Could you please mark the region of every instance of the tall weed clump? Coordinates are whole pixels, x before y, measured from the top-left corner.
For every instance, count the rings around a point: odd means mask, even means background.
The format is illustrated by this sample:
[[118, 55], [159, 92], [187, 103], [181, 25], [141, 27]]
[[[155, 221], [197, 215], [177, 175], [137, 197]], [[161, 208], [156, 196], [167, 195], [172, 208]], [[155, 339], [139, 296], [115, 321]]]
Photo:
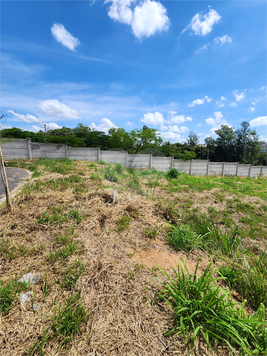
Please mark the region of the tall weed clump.
[[187, 339], [188, 353], [190, 348], [193, 348], [196, 338], [200, 337], [205, 339], [208, 349], [212, 340], [222, 343], [226, 343], [231, 350], [235, 353], [233, 346], [238, 346], [244, 355], [263, 355], [266, 350], [266, 340], [267, 336], [266, 321], [266, 310], [262, 303], [253, 316], [247, 316], [244, 310], [245, 300], [240, 307], [233, 302], [228, 292], [220, 287], [216, 282], [220, 278], [214, 278], [211, 263], [200, 277], [197, 276], [198, 262], [194, 274], [190, 274], [184, 261], [182, 259], [183, 267], [178, 266], [178, 270], [173, 269], [175, 277], [170, 277], [164, 269], [160, 269], [167, 282], [162, 282], [163, 288], [159, 293], [160, 298], [169, 304], [174, 312], [172, 328], [167, 332], [165, 336], [181, 334]]

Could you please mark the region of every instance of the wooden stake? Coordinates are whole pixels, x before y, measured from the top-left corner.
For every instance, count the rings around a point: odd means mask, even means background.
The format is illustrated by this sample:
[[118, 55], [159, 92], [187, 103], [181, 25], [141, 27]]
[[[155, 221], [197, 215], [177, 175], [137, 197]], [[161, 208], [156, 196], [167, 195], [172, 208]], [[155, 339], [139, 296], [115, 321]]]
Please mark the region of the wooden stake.
[[3, 157], [1, 148], [1, 144], [0, 147], [0, 167], [1, 175], [4, 187], [5, 187], [6, 198], [6, 202], [9, 209], [12, 213], [12, 208], [10, 195], [9, 191], [8, 182], [5, 169]]

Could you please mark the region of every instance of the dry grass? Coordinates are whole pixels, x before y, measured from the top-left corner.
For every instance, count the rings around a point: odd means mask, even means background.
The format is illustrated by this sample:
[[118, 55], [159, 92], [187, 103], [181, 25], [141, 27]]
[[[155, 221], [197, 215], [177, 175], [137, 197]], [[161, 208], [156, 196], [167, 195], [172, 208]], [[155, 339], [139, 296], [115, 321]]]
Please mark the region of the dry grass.
[[[23, 306], [17, 299], [8, 313], [2, 314], [0, 337], [1, 356], [41, 355], [41, 349], [45, 355], [80, 355], [110, 356], [117, 355], [187, 355], [186, 346], [182, 336], [165, 338], [162, 331], [167, 331], [172, 321], [172, 312], [166, 303], [151, 303], [160, 287], [155, 277], [157, 270], [154, 266], [159, 265], [168, 270], [179, 263], [179, 257], [187, 258], [184, 253], [173, 252], [166, 244], [166, 229], [168, 224], [159, 212], [158, 201], [120, 188], [120, 184], [97, 179], [89, 179], [95, 169], [84, 162], [75, 162], [75, 174], [83, 177], [83, 182], [78, 182], [64, 190], [52, 188], [45, 183], [70, 177], [71, 173], [63, 175], [42, 170], [43, 177], [35, 179], [13, 199], [14, 209], [12, 214], [6, 211], [4, 204], [0, 208], [0, 234], [2, 241], [8, 241], [6, 253], [1, 255], [1, 277], [3, 281], [17, 280], [20, 276], [29, 272], [41, 274], [41, 281], [27, 290], [32, 291], [38, 311], [34, 313], [31, 300]], [[58, 304], [63, 305], [65, 300], [76, 291], [81, 291], [83, 308], [90, 308], [91, 316], [72, 341], [58, 350], [63, 339], [53, 337], [51, 317]], [[64, 246], [56, 243], [54, 238], [65, 235], [81, 246], [77, 252], [65, 258], [58, 258], [51, 262], [48, 256]], [[85, 268], [78, 282], [69, 290], [62, 288], [61, 283], [66, 268], [72, 266], [77, 260], [82, 261]], [[191, 356], [218, 355], [228, 355], [227, 348], [220, 347], [207, 351], [203, 341], [198, 341], [191, 352]], [[210, 260], [203, 253], [193, 251], [187, 261], [188, 270], [193, 271], [198, 259], [201, 258], [200, 268], [204, 270]], [[57, 213], [62, 216], [67, 216], [67, 221], [57, 221], [39, 222], [46, 212], [51, 218]], [[129, 227], [118, 232], [118, 220], [125, 215], [130, 217]], [[156, 226], [161, 226], [156, 240], [150, 239], [145, 234], [146, 229], [152, 229]], [[49, 340], [38, 350], [29, 352], [35, 343], [41, 344], [45, 329]], [[82, 219], [81, 223], [67, 215], [71, 211], [77, 211]], [[116, 205], [112, 204], [113, 189], [103, 185], [111, 185], [117, 188]], [[30, 188], [38, 179], [41, 183], [41, 189], [32, 192]], [[163, 197], [161, 190], [157, 187], [155, 197]], [[9, 251], [13, 251], [11, 258]], [[22, 244], [25, 248], [19, 249]], [[26, 251], [23, 255], [20, 250]]]

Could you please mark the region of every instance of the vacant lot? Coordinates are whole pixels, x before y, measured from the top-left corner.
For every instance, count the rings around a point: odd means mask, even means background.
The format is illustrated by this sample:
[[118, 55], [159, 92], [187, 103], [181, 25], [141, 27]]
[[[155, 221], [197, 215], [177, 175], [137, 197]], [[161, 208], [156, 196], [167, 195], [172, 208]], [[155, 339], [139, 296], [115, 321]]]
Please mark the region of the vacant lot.
[[[93, 355], [97, 356], [130, 355], [266, 355], [267, 336], [265, 306], [267, 294], [266, 215], [266, 181], [263, 176], [257, 179], [236, 177], [196, 177], [184, 175], [173, 171], [168, 174], [156, 171], [125, 169], [120, 165], [111, 165], [99, 162], [39, 159], [35, 161], [20, 160], [9, 162], [9, 166], [25, 168], [33, 173], [32, 178], [13, 200], [13, 214], [8, 212], [4, 204], [0, 205], [1, 267], [1, 302], [2, 322], [0, 336], [1, 355]], [[29, 273], [41, 275], [36, 283], [17, 281]], [[116, 202], [112, 200], [116, 188]], [[24, 304], [21, 297], [29, 298]]]

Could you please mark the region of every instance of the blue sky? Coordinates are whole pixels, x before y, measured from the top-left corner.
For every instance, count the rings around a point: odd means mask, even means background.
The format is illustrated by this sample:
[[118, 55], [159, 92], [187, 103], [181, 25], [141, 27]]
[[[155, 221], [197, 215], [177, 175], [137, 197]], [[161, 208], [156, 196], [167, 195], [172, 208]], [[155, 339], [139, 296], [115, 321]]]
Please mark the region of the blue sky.
[[0, 108], [3, 113], [14, 113], [2, 124], [2, 128], [15, 127], [35, 131], [43, 129], [44, 122], [51, 129], [63, 126], [74, 127], [81, 122], [93, 128], [107, 132], [113, 126], [124, 128], [128, 131], [145, 125], [158, 129], [163, 139], [182, 143], [191, 131], [197, 133], [202, 143], [206, 136], [216, 137], [214, 131], [224, 124], [236, 128], [244, 121], [248, 121], [257, 132], [262, 140], [267, 140], [266, 85], [266, 17], [267, 3], [263, 1], [153, 1], [112, 0], [108, 1], [24, 1], [1, 1], [1, 89]]

